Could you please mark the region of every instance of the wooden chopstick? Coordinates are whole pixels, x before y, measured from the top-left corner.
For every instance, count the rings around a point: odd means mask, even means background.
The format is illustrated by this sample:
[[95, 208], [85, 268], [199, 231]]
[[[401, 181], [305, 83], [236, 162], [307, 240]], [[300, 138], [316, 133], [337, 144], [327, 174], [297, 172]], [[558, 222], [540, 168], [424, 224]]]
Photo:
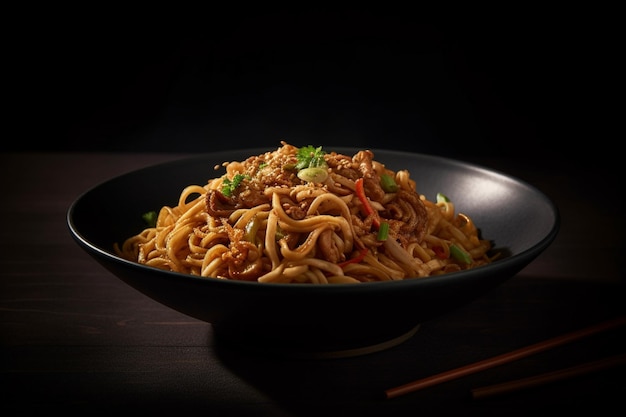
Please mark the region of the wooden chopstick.
[[608, 368], [626, 363], [626, 354], [621, 354], [559, 370], [529, 377], [498, 384], [476, 388], [471, 390], [473, 399], [481, 399], [524, 389], [545, 384], [556, 381]]
[[620, 326], [626, 324], [626, 316], [623, 316], [568, 333], [497, 356], [481, 361], [418, 380], [386, 390], [385, 395], [387, 399], [393, 398], [455, 379], [512, 361], [571, 342], [588, 336], [615, 328]]

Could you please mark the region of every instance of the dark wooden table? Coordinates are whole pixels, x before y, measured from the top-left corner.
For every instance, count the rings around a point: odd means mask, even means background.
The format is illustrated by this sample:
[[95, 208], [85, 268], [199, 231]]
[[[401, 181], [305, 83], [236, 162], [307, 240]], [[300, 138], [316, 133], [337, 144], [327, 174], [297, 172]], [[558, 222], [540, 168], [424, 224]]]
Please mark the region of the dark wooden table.
[[358, 357], [326, 360], [284, 360], [226, 351], [214, 343], [211, 325], [188, 317], [159, 304], [127, 286], [92, 260], [71, 238], [66, 223], [66, 212], [72, 201], [89, 188], [116, 175], [148, 165], [185, 156], [178, 154], [73, 153], [7, 153], [1, 155], [0, 306], [2, 410], [10, 415], [42, 414], [57, 410], [94, 413], [127, 410], [140, 411], [148, 415], [201, 411], [213, 416], [234, 415], [301, 416], [340, 415], [528, 415], [539, 412], [595, 411], [623, 410], [626, 387], [623, 366], [486, 399], [471, 399], [470, 389], [559, 369], [626, 351], [626, 328], [616, 329], [397, 398], [384, 399], [385, 389], [487, 358], [624, 314], [624, 220], [619, 200], [623, 191], [610, 167], [599, 171], [577, 161], [532, 161], [474, 158], [473, 162], [511, 174], [536, 186], [556, 202], [562, 217], [561, 231], [554, 243], [527, 268], [478, 300], [422, 325], [415, 337], [388, 350]]

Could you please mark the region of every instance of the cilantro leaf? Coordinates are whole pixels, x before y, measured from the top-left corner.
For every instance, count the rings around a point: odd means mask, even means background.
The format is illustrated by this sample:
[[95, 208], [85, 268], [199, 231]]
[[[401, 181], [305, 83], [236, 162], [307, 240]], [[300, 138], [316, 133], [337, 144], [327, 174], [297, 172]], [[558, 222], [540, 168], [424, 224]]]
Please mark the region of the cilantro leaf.
[[236, 174], [231, 181], [229, 178], [224, 178], [222, 185], [222, 192], [225, 196], [230, 197], [234, 191], [240, 184], [244, 179], [249, 178], [249, 176], [241, 174]]
[[327, 165], [324, 158], [325, 152], [323, 151], [321, 146], [316, 148], [310, 145], [303, 147], [298, 149], [297, 154], [297, 163], [295, 167], [298, 170], [309, 168], [326, 167]]

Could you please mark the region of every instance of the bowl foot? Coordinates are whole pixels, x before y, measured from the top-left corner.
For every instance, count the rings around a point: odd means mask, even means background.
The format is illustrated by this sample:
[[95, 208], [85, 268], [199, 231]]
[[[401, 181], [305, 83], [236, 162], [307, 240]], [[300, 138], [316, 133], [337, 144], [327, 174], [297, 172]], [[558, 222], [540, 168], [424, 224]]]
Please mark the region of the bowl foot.
[[419, 324], [409, 330], [399, 335], [380, 341], [365, 343], [330, 347], [312, 346], [306, 348], [273, 343], [269, 344], [258, 341], [252, 342], [238, 338], [231, 338], [229, 334], [222, 334], [218, 331], [215, 335], [215, 342], [226, 349], [230, 349], [234, 348], [242, 352], [283, 358], [300, 359], [330, 359], [355, 357], [382, 351], [396, 346], [406, 341], [415, 335], [420, 326]]
[[302, 355], [299, 357], [305, 357], [317, 359], [327, 359], [353, 357], [369, 354], [392, 348], [406, 341], [415, 335], [420, 326], [418, 324], [416, 327], [401, 335], [383, 342], [377, 343], [370, 345], [331, 351], [322, 351], [300, 352], [295, 354]]

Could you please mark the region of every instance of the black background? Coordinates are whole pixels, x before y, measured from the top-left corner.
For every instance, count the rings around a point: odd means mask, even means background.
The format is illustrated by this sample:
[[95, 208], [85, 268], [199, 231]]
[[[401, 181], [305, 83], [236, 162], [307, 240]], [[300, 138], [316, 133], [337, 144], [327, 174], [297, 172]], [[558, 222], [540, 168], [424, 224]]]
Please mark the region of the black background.
[[612, 74], [619, 56], [612, 48], [618, 28], [606, 22], [573, 19], [557, 14], [549, 18], [509, 19], [509, 14], [479, 22], [470, 19], [452, 22], [422, 23], [411, 12], [400, 10], [366, 11], [234, 12], [188, 11], [203, 23], [151, 21], [149, 17], [111, 20], [92, 13], [30, 22], [7, 40], [5, 68], [11, 71], [5, 79], [7, 89], [8, 121], [17, 125], [1, 146], [9, 151], [104, 151], [205, 152], [251, 147], [277, 148], [282, 140], [298, 145], [348, 146], [393, 149], [458, 157], [498, 155], [526, 160], [553, 158], [580, 158], [583, 164], [590, 155], [606, 158], [615, 154], [606, 151], [617, 135], [601, 132], [614, 115]]

